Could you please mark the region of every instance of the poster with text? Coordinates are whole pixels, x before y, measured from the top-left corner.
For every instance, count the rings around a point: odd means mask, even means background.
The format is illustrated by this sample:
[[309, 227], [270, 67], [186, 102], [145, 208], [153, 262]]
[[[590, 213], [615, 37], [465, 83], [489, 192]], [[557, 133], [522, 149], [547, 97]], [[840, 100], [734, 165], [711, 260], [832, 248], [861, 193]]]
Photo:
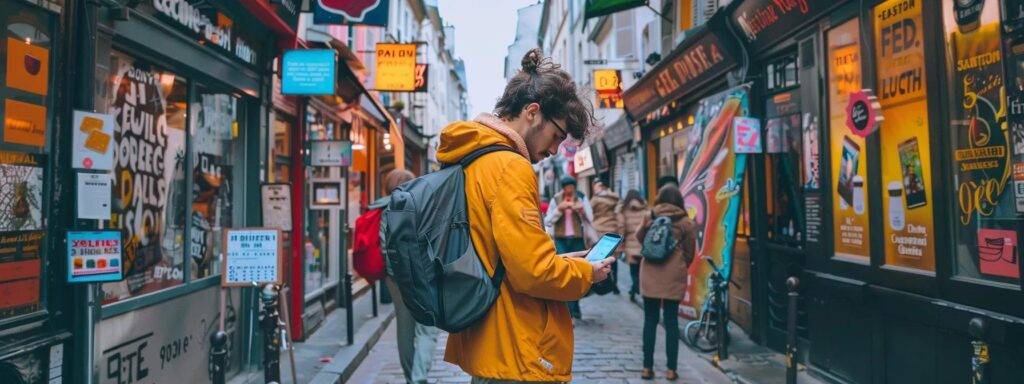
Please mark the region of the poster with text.
[[20, 232], [0, 232], [0, 321], [41, 310], [41, 281], [42, 263], [41, 252], [45, 231], [24, 231]]
[[828, 83], [831, 168], [831, 185], [834, 190], [832, 209], [834, 238], [834, 252], [836, 257], [867, 262], [870, 252], [869, 204], [867, 197], [868, 180], [867, 175], [867, 149], [864, 138], [852, 133], [846, 124], [847, 118], [846, 111], [850, 93], [861, 91], [861, 49], [858, 20], [852, 19], [828, 31]]
[[185, 82], [174, 74], [137, 61], [125, 55], [115, 54], [111, 64], [116, 69], [111, 85], [108, 113], [115, 117], [114, 142], [116, 146], [114, 170], [114, 192], [111, 227], [122, 230], [124, 236], [123, 267], [125, 278], [122, 282], [104, 284], [105, 302], [111, 302], [183, 283], [184, 238], [185, 210], [184, 204], [185, 188]]
[[732, 141], [735, 117], [747, 116], [749, 112], [748, 86], [743, 85], [703, 99], [699, 104], [694, 125], [690, 130], [685, 151], [679, 155], [686, 159], [680, 163], [680, 187], [688, 216], [695, 222], [697, 230], [695, 259], [689, 266], [687, 289], [682, 308], [683, 312], [690, 316], [697, 316], [708, 291], [707, 280], [712, 268], [701, 260], [701, 256], [710, 256], [720, 268], [724, 276], [728, 277], [730, 273], [739, 212], [741, 207], [741, 193], [747, 154], [735, 153]]
[[38, 230], [43, 228], [43, 176], [45, 163], [43, 156], [25, 153], [0, 151], [0, 232]]
[[929, 127], [928, 123], [924, 50], [924, 33], [921, 2], [906, 2], [902, 0], [888, 0], [874, 8], [875, 26], [874, 30], [878, 82], [876, 94], [886, 117], [880, 130], [882, 178], [876, 188], [882, 188], [882, 202], [885, 219], [884, 231], [886, 264], [931, 271], [935, 271], [935, 244], [932, 208], [934, 204], [930, 186], [932, 180]]

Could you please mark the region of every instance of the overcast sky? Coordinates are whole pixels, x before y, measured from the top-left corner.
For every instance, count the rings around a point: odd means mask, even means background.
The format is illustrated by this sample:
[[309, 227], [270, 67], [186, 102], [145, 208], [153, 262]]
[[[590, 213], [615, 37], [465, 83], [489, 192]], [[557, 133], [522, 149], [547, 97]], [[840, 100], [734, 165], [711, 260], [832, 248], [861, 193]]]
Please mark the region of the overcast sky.
[[439, 12], [446, 23], [455, 26], [455, 56], [465, 59], [468, 82], [471, 118], [482, 112], [491, 112], [496, 101], [503, 91], [505, 83], [503, 75], [505, 57], [507, 53], [507, 46], [513, 42], [517, 19], [517, 9], [537, 2], [537, 0], [511, 0], [491, 1], [469, 0], [438, 0]]

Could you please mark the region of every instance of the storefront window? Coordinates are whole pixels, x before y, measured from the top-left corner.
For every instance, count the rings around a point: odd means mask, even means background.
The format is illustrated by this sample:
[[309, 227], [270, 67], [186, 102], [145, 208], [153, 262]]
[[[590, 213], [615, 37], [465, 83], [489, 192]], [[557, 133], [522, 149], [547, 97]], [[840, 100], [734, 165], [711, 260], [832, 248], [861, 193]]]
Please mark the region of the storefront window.
[[[308, 295], [323, 287], [331, 279], [330, 272], [331, 222], [332, 213], [337, 216], [336, 209], [310, 209], [305, 210], [306, 221], [304, 241], [303, 245], [305, 286], [304, 292]], [[315, 140], [336, 140], [341, 133], [335, 131], [336, 123], [328, 118], [318, 109], [311, 107], [307, 107], [306, 112], [307, 129], [310, 141]], [[313, 180], [336, 179], [340, 176], [338, 167], [307, 166], [307, 180]], [[309, 183], [311, 191], [314, 183]]]
[[1024, 190], [1019, 195], [1009, 187], [1011, 175], [1024, 181], [1024, 142], [1010, 149], [1011, 140], [1009, 126], [1006, 122], [1008, 108], [1004, 91], [1006, 84], [1003, 74], [1003, 53], [1001, 49], [1001, 27], [998, 0], [984, 1], [978, 8], [960, 9], [962, 1], [944, 0], [942, 9], [946, 48], [949, 65], [948, 81], [952, 103], [949, 107], [954, 181], [951, 186], [955, 207], [954, 231], [955, 247], [954, 273], [961, 277], [1019, 286], [1021, 249], [1020, 245], [1022, 222], [1017, 199], [1024, 199]]
[[51, 38], [55, 17], [47, 11], [15, 2], [0, 3], [0, 24], [5, 28], [0, 48], [0, 67], [6, 63], [6, 71], [0, 73], [0, 120], [5, 122], [0, 142], [0, 322], [42, 310], [46, 303], [44, 281], [46, 268], [44, 247], [46, 204], [45, 174], [47, 166], [46, 146], [53, 119], [53, 76], [50, 69], [58, 50]]
[[828, 98], [831, 168], [831, 187], [835, 189], [832, 208], [835, 258], [868, 263], [870, 252], [869, 215], [870, 210], [867, 194], [870, 182], [867, 176], [867, 165], [868, 153], [864, 138], [852, 133], [846, 124], [847, 116], [846, 108], [851, 94], [862, 90], [861, 69], [861, 52], [859, 19], [854, 18], [835, 27], [827, 32], [828, 84]]
[[883, 198], [885, 251], [885, 264], [928, 271], [935, 271], [935, 246], [932, 209], [934, 201], [929, 183], [932, 181], [924, 52], [924, 33], [921, 2], [908, 2], [901, 0], [888, 0], [874, 8], [874, 40], [877, 81], [877, 96], [882, 108], [882, 113], [886, 118], [880, 131], [882, 178], [874, 188], [881, 189]]
[[291, 144], [290, 137], [294, 124], [290, 121], [290, 116], [278, 113], [274, 115], [270, 151], [270, 164], [272, 165], [268, 179], [269, 182], [288, 182], [290, 175], [290, 164]]
[[197, 86], [196, 95], [191, 107], [192, 115], [190, 130], [193, 171], [192, 211], [189, 242], [190, 272], [192, 279], [218, 274], [220, 270], [219, 256], [222, 252], [223, 230], [233, 226], [241, 207], [237, 207], [241, 174], [235, 164], [243, 164], [242, 152], [240, 100], [229, 94], [219, 93], [202, 86]]
[[123, 256], [126, 279], [120, 282], [104, 284], [105, 304], [181, 284], [184, 280], [185, 201], [186, 197], [185, 138], [187, 103], [187, 81], [176, 74], [119, 52], [113, 52], [108, 60], [110, 72], [106, 85], [109, 92], [105, 112], [115, 115], [116, 126], [114, 135], [115, 157], [112, 227], [122, 230], [125, 244]]
[[[799, 92], [792, 90], [769, 96], [766, 102], [766, 156], [768, 232], [768, 237], [777, 242], [794, 245], [802, 243], [804, 227], [802, 183], [803, 147], [801, 141], [802, 131]], [[789, 70], [782, 69], [795, 64], [795, 55], [791, 58], [786, 58], [768, 66], [769, 72], [784, 73]], [[791, 87], [799, 84], [794, 80], [784, 82]]]

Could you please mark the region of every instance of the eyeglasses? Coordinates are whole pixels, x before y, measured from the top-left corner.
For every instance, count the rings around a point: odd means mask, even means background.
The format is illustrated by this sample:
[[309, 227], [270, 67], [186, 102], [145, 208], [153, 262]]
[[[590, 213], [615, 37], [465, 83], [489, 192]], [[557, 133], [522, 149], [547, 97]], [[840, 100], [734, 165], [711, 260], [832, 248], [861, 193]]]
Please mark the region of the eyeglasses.
[[559, 131], [561, 135], [563, 140], [567, 138], [568, 136], [566, 131], [556, 122], [552, 119], [548, 118], [545, 119], [547, 120], [553, 124]]

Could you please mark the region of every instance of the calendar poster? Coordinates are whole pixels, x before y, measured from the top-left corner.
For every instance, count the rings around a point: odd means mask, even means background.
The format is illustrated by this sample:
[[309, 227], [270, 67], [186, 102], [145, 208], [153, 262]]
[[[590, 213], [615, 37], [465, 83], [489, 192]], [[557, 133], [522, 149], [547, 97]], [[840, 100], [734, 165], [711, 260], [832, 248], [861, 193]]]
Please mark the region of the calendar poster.
[[243, 229], [230, 229], [225, 231], [222, 286], [252, 286], [253, 282], [258, 283], [282, 283], [282, 235], [280, 230], [263, 228], [245, 228]]

